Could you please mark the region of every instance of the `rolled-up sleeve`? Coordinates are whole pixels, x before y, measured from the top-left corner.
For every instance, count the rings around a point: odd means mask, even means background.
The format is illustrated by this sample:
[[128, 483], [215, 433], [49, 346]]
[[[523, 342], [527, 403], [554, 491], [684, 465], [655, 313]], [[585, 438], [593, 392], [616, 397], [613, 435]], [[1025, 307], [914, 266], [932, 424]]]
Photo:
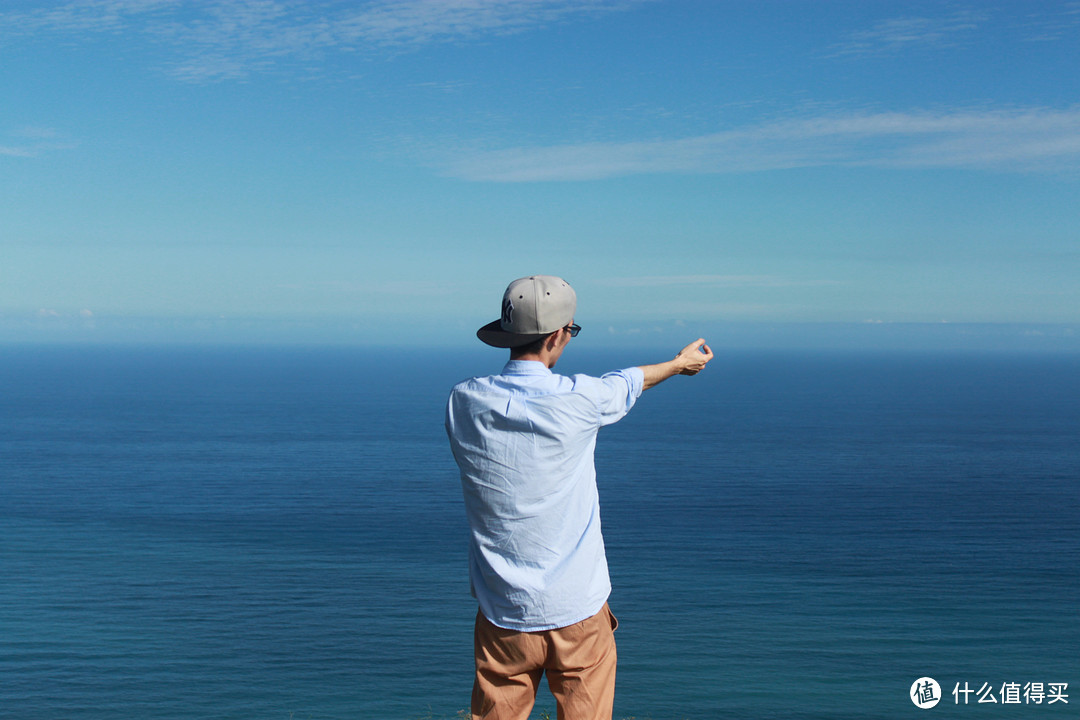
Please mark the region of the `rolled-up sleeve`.
[[598, 411], [598, 424], [602, 426], [615, 423], [628, 413], [642, 393], [644, 384], [644, 373], [639, 367], [633, 367], [607, 373], [599, 378], [583, 376], [573, 376], [577, 390], [586, 392], [594, 402]]

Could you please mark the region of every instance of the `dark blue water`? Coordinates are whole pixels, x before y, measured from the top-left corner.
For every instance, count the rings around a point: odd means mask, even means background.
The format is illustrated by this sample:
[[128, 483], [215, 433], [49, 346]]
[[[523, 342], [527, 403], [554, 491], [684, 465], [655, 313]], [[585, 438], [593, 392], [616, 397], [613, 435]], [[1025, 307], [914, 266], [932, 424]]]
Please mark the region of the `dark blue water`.
[[[449, 385], [465, 376], [498, 371], [502, 356], [486, 350], [420, 359], [386, 351], [251, 349], [0, 348], [0, 717], [29, 718], [452, 718], [467, 705], [471, 683], [471, 624], [475, 610], [466, 579], [466, 533], [456, 474], [442, 429], [442, 407]], [[898, 718], [911, 716], [1076, 718], [1080, 690], [1080, 357], [752, 354], [720, 356], [700, 377], [674, 379], [645, 394], [629, 417], [602, 432], [596, 454], [621, 653], [616, 718]], [[1003, 683], [1068, 683], [1069, 703], [1003, 705], [999, 693]], [[564, 357], [559, 370], [592, 372], [657, 359], [647, 354], [609, 358], [581, 353]], [[937, 678], [945, 698], [933, 711], [918, 710], [908, 698], [909, 685], [922, 675]], [[998, 704], [955, 704], [952, 689], [992, 685]]]

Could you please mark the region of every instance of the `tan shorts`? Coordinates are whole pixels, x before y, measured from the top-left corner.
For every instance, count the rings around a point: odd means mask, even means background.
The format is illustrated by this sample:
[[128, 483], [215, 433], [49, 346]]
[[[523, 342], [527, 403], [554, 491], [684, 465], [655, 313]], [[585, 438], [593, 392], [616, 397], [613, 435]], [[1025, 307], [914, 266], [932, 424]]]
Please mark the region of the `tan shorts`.
[[574, 625], [547, 631], [521, 632], [496, 627], [478, 611], [474, 634], [476, 672], [471, 708], [473, 720], [527, 720], [534, 703], [541, 677], [546, 671], [550, 690], [556, 699], [558, 720], [610, 720], [612, 715], [616, 665], [616, 650], [613, 632], [618, 624], [606, 603], [599, 613]]

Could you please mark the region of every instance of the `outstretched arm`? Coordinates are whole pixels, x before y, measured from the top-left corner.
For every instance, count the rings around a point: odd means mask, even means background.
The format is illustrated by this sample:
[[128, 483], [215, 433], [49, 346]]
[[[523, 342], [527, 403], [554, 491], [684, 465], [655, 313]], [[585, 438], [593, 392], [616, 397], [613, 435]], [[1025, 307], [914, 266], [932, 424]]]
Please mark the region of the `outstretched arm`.
[[713, 357], [712, 351], [701, 337], [681, 350], [674, 359], [666, 362], [652, 365], [641, 366], [644, 376], [644, 382], [643, 389], [648, 389], [677, 374], [690, 375], [697, 374]]

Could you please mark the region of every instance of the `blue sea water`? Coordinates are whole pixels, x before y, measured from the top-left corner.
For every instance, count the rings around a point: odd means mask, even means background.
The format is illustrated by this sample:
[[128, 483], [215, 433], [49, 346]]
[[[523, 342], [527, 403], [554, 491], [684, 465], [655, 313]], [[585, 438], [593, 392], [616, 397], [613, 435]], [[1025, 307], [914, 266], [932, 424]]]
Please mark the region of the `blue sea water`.
[[[364, 349], [49, 347], [0, 348], [0, 717], [33, 720], [143, 718], [452, 718], [469, 703], [474, 602], [468, 595], [465, 525], [456, 473], [441, 425], [449, 385], [467, 375], [497, 372], [503, 358], [491, 351], [426, 356]], [[1078, 356], [756, 353], [721, 354], [698, 378], [677, 377], [646, 393], [626, 420], [601, 432], [596, 457], [620, 646], [616, 718], [901, 718], [921, 716], [987, 718], [1076, 718], [1080, 702], [1080, 364]], [[649, 354], [609, 356], [575, 349], [559, 363], [561, 372], [593, 372], [657, 359]], [[1004, 703], [1003, 689], [1013, 683], [1067, 683], [1067, 701]], [[922, 711], [908, 699], [912, 682], [927, 675], [941, 683], [938, 707]], [[543, 691], [534, 716], [553, 706]]]

